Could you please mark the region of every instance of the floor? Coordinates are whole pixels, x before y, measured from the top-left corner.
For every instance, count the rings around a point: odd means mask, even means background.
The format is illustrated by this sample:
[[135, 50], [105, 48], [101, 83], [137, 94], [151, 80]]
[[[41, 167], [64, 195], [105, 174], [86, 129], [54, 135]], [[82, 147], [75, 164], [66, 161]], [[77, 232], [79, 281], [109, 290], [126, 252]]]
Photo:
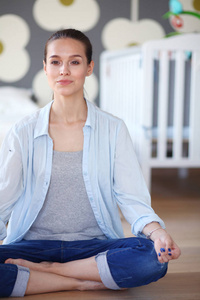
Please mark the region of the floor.
[[[65, 299], [93, 299], [97, 300], [104, 299], [111, 299], [120, 300], [124, 299], [145, 300], [174, 300], [178, 299], [187, 300], [200, 300], [200, 169], [189, 170], [187, 178], [179, 178], [177, 169], [163, 170], [153, 170], [152, 179], [152, 206], [159, 216], [165, 220], [167, 229], [181, 249], [182, 254], [179, 260], [170, 262], [168, 274], [162, 279], [147, 286], [135, 288], [123, 291], [88, 291], [84, 292], [72, 291], [32, 296], [26, 296], [26, 300], [33, 300], [46, 299], [50, 300]], [[124, 229], [126, 236], [131, 236], [130, 230], [128, 224], [123, 220]]]

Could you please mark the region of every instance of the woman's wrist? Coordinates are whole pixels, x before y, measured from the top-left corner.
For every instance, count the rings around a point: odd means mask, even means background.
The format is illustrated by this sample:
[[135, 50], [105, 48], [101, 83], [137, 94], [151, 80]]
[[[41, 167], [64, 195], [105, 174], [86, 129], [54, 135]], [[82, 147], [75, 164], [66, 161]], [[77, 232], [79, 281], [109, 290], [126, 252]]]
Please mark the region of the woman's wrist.
[[150, 238], [153, 242], [154, 241], [158, 238], [159, 238], [164, 235], [168, 235], [167, 234], [166, 230], [161, 227], [162, 228], [158, 228], [161, 229], [152, 233]]
[[154, 232], [158, 230], [162, 230], [162, 228], [160, 227], [158, 227], [148, 232], [148, 234], [146, 236], [147, 239], [151, 239], [152, 236]]
[[151, 223], [150, 223], [145, 226], [143, 230], [143, 234], [149, 239], [153, 240], [154, 242], [155, 238], [156, 238], [160, 236], [161, 235], [163, 235], [163, 233], [166, 233], [165, 228], [164, 230], [158, 222], [153, 222]]

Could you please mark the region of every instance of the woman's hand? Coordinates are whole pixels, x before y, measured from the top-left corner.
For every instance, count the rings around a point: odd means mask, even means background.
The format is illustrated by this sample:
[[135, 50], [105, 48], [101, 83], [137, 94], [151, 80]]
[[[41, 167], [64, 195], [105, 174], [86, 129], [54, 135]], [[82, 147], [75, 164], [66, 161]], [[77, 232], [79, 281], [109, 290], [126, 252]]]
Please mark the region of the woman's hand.
[[154, 242], [154, 244], [155, 250], [158, 256], [158, 259], [161, 263], [168, 262], [173, 259], [177, 259], [180, 256], [181, 252], [180, 248], [177, 245], [173, 240], [169, 234], [163, 229], [164, 230], [157, 230], [160, 232], [154, 232], [152, 235], [152, 239]]
[[181, 252], [180, 248], [177, 245], [173, 240], [171, 236], [161, 227], [159, 223], [155, 222], [152, 222], [144, 227], [143, 232], [145, 235], [149, 235], [147, 234], [152, 231], [150, 238], [154, 243], [155, 250], [157, 254], [158, 258], [158, 259], [161, 263], [168, 262], [173, 259], [177, 259], [180, 256]]

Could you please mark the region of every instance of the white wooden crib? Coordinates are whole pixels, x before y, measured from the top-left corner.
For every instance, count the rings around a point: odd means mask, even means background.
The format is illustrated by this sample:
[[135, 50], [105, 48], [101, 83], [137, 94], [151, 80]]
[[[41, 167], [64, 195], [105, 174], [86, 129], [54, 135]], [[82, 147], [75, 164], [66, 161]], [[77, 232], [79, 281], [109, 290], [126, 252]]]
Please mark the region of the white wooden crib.
[[184, 34], [169, 38], [147, 42], [140, 47], [133, 47], [117, 51], [106, 51], [102, 53], [100, 60], [100, 107], [105, 110], [123, 119], [128, 127], [149, 191], [151, 187], [151, 168], [193, 168], [200, 167], [200, 34]]

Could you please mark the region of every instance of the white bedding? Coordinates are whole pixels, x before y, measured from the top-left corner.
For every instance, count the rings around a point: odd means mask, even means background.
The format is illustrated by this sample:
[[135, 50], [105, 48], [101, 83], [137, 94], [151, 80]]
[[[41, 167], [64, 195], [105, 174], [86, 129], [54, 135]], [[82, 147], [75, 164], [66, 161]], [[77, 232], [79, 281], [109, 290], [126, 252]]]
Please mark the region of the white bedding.
[[25, 116], [35, 111], [39, 108], [31, 99], [32, 92], [28, 89], [25, 89], [13, 87], [0, 87], [0, 145], [11, 126]]

